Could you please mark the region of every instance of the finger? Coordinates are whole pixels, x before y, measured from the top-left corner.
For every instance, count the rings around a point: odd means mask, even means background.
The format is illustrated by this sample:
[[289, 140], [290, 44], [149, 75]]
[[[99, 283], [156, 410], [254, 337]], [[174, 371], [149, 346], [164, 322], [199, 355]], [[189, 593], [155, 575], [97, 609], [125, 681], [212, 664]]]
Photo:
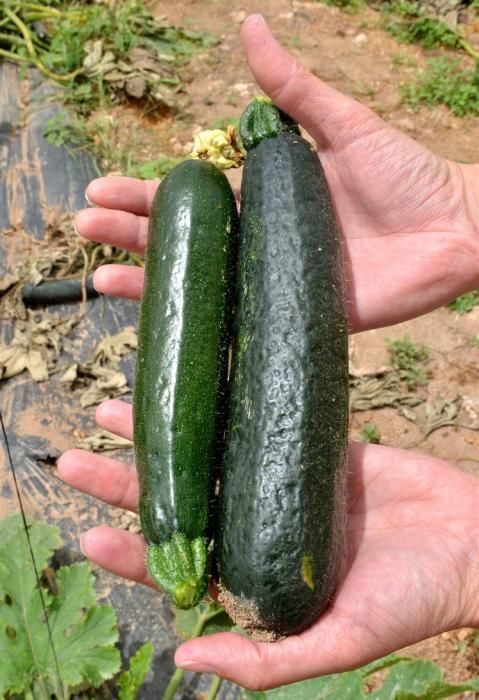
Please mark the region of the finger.
[[130, 251], [142, 253], [145, 249], [148, 226], [148, 219], [143, 216], [139, 216], [130, 212], [100, 208], [83, 209], [75, 215], [75, 227], [79, 235], [91, 240], [120, 247]]
[[90, 560], [102, 568], [124, 578], [158, 589], [148, 575], [145, 564], [145, 555], [146, 545], [143, 536], [107, 526], [98, 526], [87, 531], [81, 537], [80, 543], [82, 551]]
[[60, 478], [74, 488], [113, 506], [136, 512], [138, 507], [139, 493], [135, 467], [110, 458], [78, 449], [73, 449], [64, 453], [57, 462], [57, 468]]
[[110, 264], [100, 266], [93, 275], [93, 283], [97, 291], [107, 295], [136, 300], [140, 299], [143, 291], [144, 271], [142, 268], [131, 265]]
[[266, 94], [270, 96], [277, 105], [305, 128], [317, 142], [319, 147], [326, 148], [340, 140], [352, 140], [358, 136], [356, 124], [363, 132], [373, 120], [374, 124], [383, 123], [372, 111], [326, 84], [301, 67], [295, 59], [278, 44], [261, 15], [254, 14], [249, 16], [242, 25], [241, 38], [250, 68], [258, 84]]
[[195, 672], [213, 673], [223, 678], [230, 680], [243, 687], [262, 690], [333, 672], [347, 670], [361, 664], [362, 659], [370, 660], [367, 649], [363, 655], [358, 644], [363, 641], [363, 633], [350, 625], [349, 630], [333, 622], [327, 623], [327, 613], [323, 618], [325, 622], [323, 631], [316, 625], [300, 635], [293, 635], [283, 640], [275, 642], [255, 642], [245, 636], [233, 633], [219, 633], [187, 641], [177, 649], [174, 660], [176, 665]]
[[143, 180], [127, 177], [110, 176], [98, 178], [92, 181], [88, 186], [85, 193], [88, 202], [109, 209], [118, 209], [143, 216], [148, 216], [153, 198], [159, 184], [159, 180]]
[[102, 402], [96, 410], [96, 421], [100, 427], [121, 437], [131, 440], [133, 439], [132, 406], [118, 399], [113, 399]]

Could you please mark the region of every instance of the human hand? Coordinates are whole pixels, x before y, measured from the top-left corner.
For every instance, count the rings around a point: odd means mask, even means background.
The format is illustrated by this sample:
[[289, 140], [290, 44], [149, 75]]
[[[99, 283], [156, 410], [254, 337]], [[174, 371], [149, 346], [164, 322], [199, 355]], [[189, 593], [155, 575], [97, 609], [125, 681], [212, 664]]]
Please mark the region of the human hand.
[[[473, 478], [432, 459], [382, 447], [354, 445], [351, 451], [349, 538], [348, 562], [332, 605], [311, 629], [274, 644], [257, 644], [239, 635], [223, 634], [188, 642], [177, 651], [176, 662], [190, 669], [214, 672], [248, 687], [265, 688], [316, 675], [347, 670], [443, 630], [478, 623], [478, 485]], [[296, 67], [295, 62], [278, 46], [261, 21], [254, 16], [245, 22], [242, 34], [249, 61], [258, 83], [282, 109], [298, 120], [318, 142], [318, 150], [326, 172], [344, 241], [351, 329], [360, 330], [394, 323], [424, 312], [478, 285], [477, 200], [472, 199], [479, 166], [460, 166], [437, 157], [387, 125], [373, 113]], [[76, 221], [81, 235], [141, 252], [146, 241], [147, 217], [157, 183], [118, 178], [105, 178], [94, 181], [87, 190], [89, 198], [100, 207], [80, 213]], [[135, 470], [107, 458], [73, 450], [60, 459], [59, 472], [68, 483], [110, 503], [135, 509], [138, 496]], [[144, 565], [144, 543], [142, 537], [102, 527], [87, 532], [83, 539], [83, 549], [93, 561], [119, 575], [150, 585]], [[144, 274], [136, 267], [106, 266], [97, 271], [94, 284], [104, 293], [140, 298]], [[101, 426], [123, 435], [131, 432], [131, 414], [120, 402], [107, 402], [98, 411]]]
[[[258, 643], [234, 633], [221, 633], [185, 642], [176, 652], [175, 663], [190, 670], [214, 673], [249, 688], [264, 689], [319, 675], [350, 670], [393, 651], [443, 631], [465, 626], [479, 626], [479, 480], [436, 459], [388, 447], [353, 443], [350, 449], [348, 494], [347, 560], [332, 603], [318, 621], [305, 632], [274, 643]], [[72, 449], [59, 458], [58, 468], [60, 477], [72, 486], [110, 504], [134, 511], [138, 505], [138, 489], [135, 468], [110, 458]], [[116, 574], [153, 587], [145, 568], [145, 544], [142, 536], [100, 525], [82, 536], [82, 547], [86, 555], [98, 565]], [[132, 430], [131, 407], [118, 400], [111, 400], [98, 407], [97, 419], [101, 427], [131, 439]]]
[[[260, 16], [252, 15], [243, 23], [242, 38], [248, 60], [257, 82], [276, 104], [300, 123], [316, 141], [332, 195], [337, 220], [343, 237], [350, 330], [357, 331], [393, 324], [424, 313], [479, 285], [479, 166], [454, 163], [433, 154], [412, 139], [389, 126], [369, 109], [332, 88], [298, 66], [294, 59], [277, 44]], [[92, 182], [86, 192], [98, 208], [79, 212], [76, 223], [78, 230], [83, 236], [140, 252], [144, 249], [150, 205], [158, 183], [121, 178], [101, 178]], [[135, 298], [141, 295], [143, 271], [135, 267], [103, 266], [95, 275], [95, 286], [104, 293]]]

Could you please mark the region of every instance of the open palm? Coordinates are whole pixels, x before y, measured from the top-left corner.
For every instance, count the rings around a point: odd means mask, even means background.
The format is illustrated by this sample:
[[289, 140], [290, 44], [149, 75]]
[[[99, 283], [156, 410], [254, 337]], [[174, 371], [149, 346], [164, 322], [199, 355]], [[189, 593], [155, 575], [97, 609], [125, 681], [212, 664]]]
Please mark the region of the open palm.
[[[323, 616], [309, 630], [276, 643], [257, 643], [233, 633], [222, 633], [186, 642], [177, 650], [176, 663], [192, 670], [213, 672], [247, 687], [267, 688], [322, 674], [351, 669], [411, 643], [448, 629], [479, 624], [479, 480], [438, 460], [392, 448], [352, 443], [350, 451], [349, 501], [347, 533], [348, 550], [343, 572], [334, 600]], [[138, 505], [138, 488], [135, 469], [110, 458], [72, 449], [61, 457], [58, 467], [60, 476], [69, 484], [110, 504], [135, 511]], [[124, 577], [153, 586], [145, 568], [145, 542], [140, 536], [100, 525], [83, 535], [82, 547], [89, 558], [104, 568]], [[131, 408], [118, 400], [104, 402], [98, 411], [98, 421], [102, 427], [131, 439]]]

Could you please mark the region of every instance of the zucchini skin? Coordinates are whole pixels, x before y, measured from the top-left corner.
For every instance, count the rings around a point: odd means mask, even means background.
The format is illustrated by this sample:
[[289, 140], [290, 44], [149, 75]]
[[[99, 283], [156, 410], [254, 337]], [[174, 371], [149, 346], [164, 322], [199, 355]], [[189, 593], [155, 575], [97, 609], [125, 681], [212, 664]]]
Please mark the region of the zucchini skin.
[[231, 287], [238, 221], [235, 199], [226, 176], [210, 163], [192, 159], [179, 164], [160, 184], [152, 204], [146, 251], [144, 287], [140, 310], [137, 363], [133, 405], [135, 454], [140, 488], [140, 516], [143, 533], [148, 545], [147, 562], [149, 574], [169, 592], [178, 607], [192, 607], [204, 596], [207, 583], [207, 547], [210, 536], [210, 502], [213, 496], [214, 468], [221, 456], [221, 445], [224, 428], [222, 421], [231, 310]]
[[299, 632], [315, 621], [327, 605], [337, 582], [344, 538], [348, 410], [348, 352], [341, 249], [325, 176], [317, 155], [302, 137], [293, 133], [282, 133], [259, 143], [247, 155], [242, 185], [236, 316], [228, 436], [220, 488], [217, 554], [220, 598], [230, 615], [254, 631], [285, 635]]

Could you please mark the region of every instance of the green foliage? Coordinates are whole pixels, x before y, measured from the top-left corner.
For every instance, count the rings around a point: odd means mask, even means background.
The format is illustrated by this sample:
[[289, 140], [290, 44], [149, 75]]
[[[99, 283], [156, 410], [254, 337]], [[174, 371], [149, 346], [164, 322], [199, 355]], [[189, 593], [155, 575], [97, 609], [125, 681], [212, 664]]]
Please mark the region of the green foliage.
[[456, 299], [447, 304], [447, 307], [455, 311], [460, 315], [463, 315], [472, 311], [473, 308], [479, 304], [479, 290], [474, 290], [476, 291], [469, 292], [456, 298]]
[[178, 163], [182, 162], [186, 158], [169, 158], [166, 156], [161, 155], [157, 159], [139, 164], [132, 163], [125, 171], [125, 175], [142, 179], [153, 179], [162, 178], [172, 170]]
[[360, 434], [361, 438], [365, 442], [375, 444], [380, 444], [381, 436], [378, 427], [373, 423], [368, 423], [364, 425], [362, 430]]
[[[341, 698], [341, 700], [393, 700], [435, 700], [452, 697], [458, 694], [479, 689], [479, 679], [473, 679], [462, 683], [450, 684], [444, 680], [442, 671], [434, 662], [389, 656], [379, 661], [354, 671], [326, 676], [293, 684], [269, 691], [263, 692], [244, 691], [240, 700], [324, 700], [334, 698]], [[369, 692], [366, 684], [372, 674], [389, 667], [391, 668], [377, 690]]]
[[82, 149], [91, 153], [95, 158], [101, 171], [119, 170], [123, 175], [143, 179], [151, 179], [162, 178], [185, 158], [170, 158], [162, 154], [154, 160], [139, 162], [137, 152], [142, 153], [136, 143], [136, 130], [132, 129], [131, 138], [126, 141], [126, 146], [122, 148], [118, 144], [118, 124], [107, 116], [97, 118], [88, 124], [84, 121], [63, 111], [48, 120], [43, 136], [53, 145], [66, 148], [72, 152]]
[[[54, 657], [22, 519], [17, 515], [0, 520], [0, 659], [0, 698], [9, 692], [35, 697], [63, 696], [66, 688], [71, 688], [83, 683], [98, 686], [118, 672], [121, 657], [114, 645], [118, 639], [115, 612], [109, 605], [97, 605], [92, 574], [86, 562], [61, 567], [55, 574], [49, 569], [49, 586], [41, 585], [48, 616], [55, 653]], [[33, 520], [28, 526], [38, 571], [43, 570], [54, 551], [62, 544], [58, 528]]]
[[386, 24], [386, 30], [395, 37], [400, 43], [417, 43], [427, 49], [436, 48], [440, 46], [448, 48], [459, 48], [461, 45], [461, 40], [457, 33], [444, 23], [437, 19], [425, 16], [420, 16], [413, 19], [402, 21], [394, 21]]
[[119, 700], [135, 700], [139, 689], [144, 681], [150, 668], [151, 660], [153, 654], [154, 648], [152, 643], [148, 642], [141, 646], [130, 660], [129, 669], [122, 672], [119, 677], [118, 681], [119, 693]]
[[385, 339], [387, 349], [391, 366], [398, 371], [402, 380], [405, 381], [410, 390], [414, 389], [418, 386], [426, 383], [425, 371], [423, 366], [429, 357], [429, 351], [427, 347], [421, 344], [417, 344], [412, 342], [407, 334], [402, 340], [390, 341], [389, 339]]
[[211, 129], [220, 129], [225, 130], [229, 125], [234, 126], [238, 133], [239, 127], [239, 123], [240, 121], [238, 117], [231, 116], [233, 117], [222, 117], [214, 119], [211, 124]]
[[203, 602], [193, 608], [186, 610], [175, 609], [175, 627], [177, 632], [182, 638], [187, 639], [212, 634], [223, 631], [232, 631], [241, 632], [240, 628], [236, 627], [233, 622], [228, 616], [222, 607], [213, 602]]
[[357, 12], [365, 7], [365, 0], [319, 0], [325, 4], [331, 6], [335, 6], [340, 8], [345, 11], [352, 13]]
[[421, 103], [431, 105], [443, 104], [449, 107], [455, 115], [460, 116], [479, 113], [479, 65], [472, 69], [461, 69], [459, 61], [448, 58], [436, 58], [428, 61], [426, 70], [418, 75], [416, 83], [408, 83], [401, 86], [402, 99], [403, 103], [415, 106]]
[[415, 2], [408, 0], [400, 0], [396, 1], [392, 0], [388, 2], [382, 2], [380, 6], [381, 10], [386, 16], [393, 15], [398, 15], [402, 17], [417, 17], [420, 13], [420, 7], [417, 2]]
[[65, 147], [70, 150], [83, 149], [91, 150], [95, 144], [93, 137], [84, 121], [74, 118], [70, 119], [69, 115], [65, 111], [61, 111], [47, 121], [47, 125], [43, 133], [44, 138], [52, 145], [60, 147]]
[[[133, 90], [135, 97], [143, 97], [151, 102], [169, 104], [171, 99], [165, 86], [176, 89], [182, 83], [173, 66], [184, 64], [197, 51], [217, 44], [219, 40], [211, 34], [188, 31], [168, 24], [164, 17], [153, 16], [144, 0], [126, 0], [115, 3], [72, 3], [67, 0], [56, 2], [24, 2], [20, 0], [0, 0], [0, 15], [2, 19], [2, 29], [0, 41], [0, 55], [23, 65], [34, 65], [46, 76], [65, 85], [68, 89], [61, 91], [60, 96], [65, 102], [72, 102], [85, 114], [96, 106], [129, 97], [128, 81], [135, 79], [143, 82], [144, 88]], [[37, 29], [41, 22], [41, 34]]]

